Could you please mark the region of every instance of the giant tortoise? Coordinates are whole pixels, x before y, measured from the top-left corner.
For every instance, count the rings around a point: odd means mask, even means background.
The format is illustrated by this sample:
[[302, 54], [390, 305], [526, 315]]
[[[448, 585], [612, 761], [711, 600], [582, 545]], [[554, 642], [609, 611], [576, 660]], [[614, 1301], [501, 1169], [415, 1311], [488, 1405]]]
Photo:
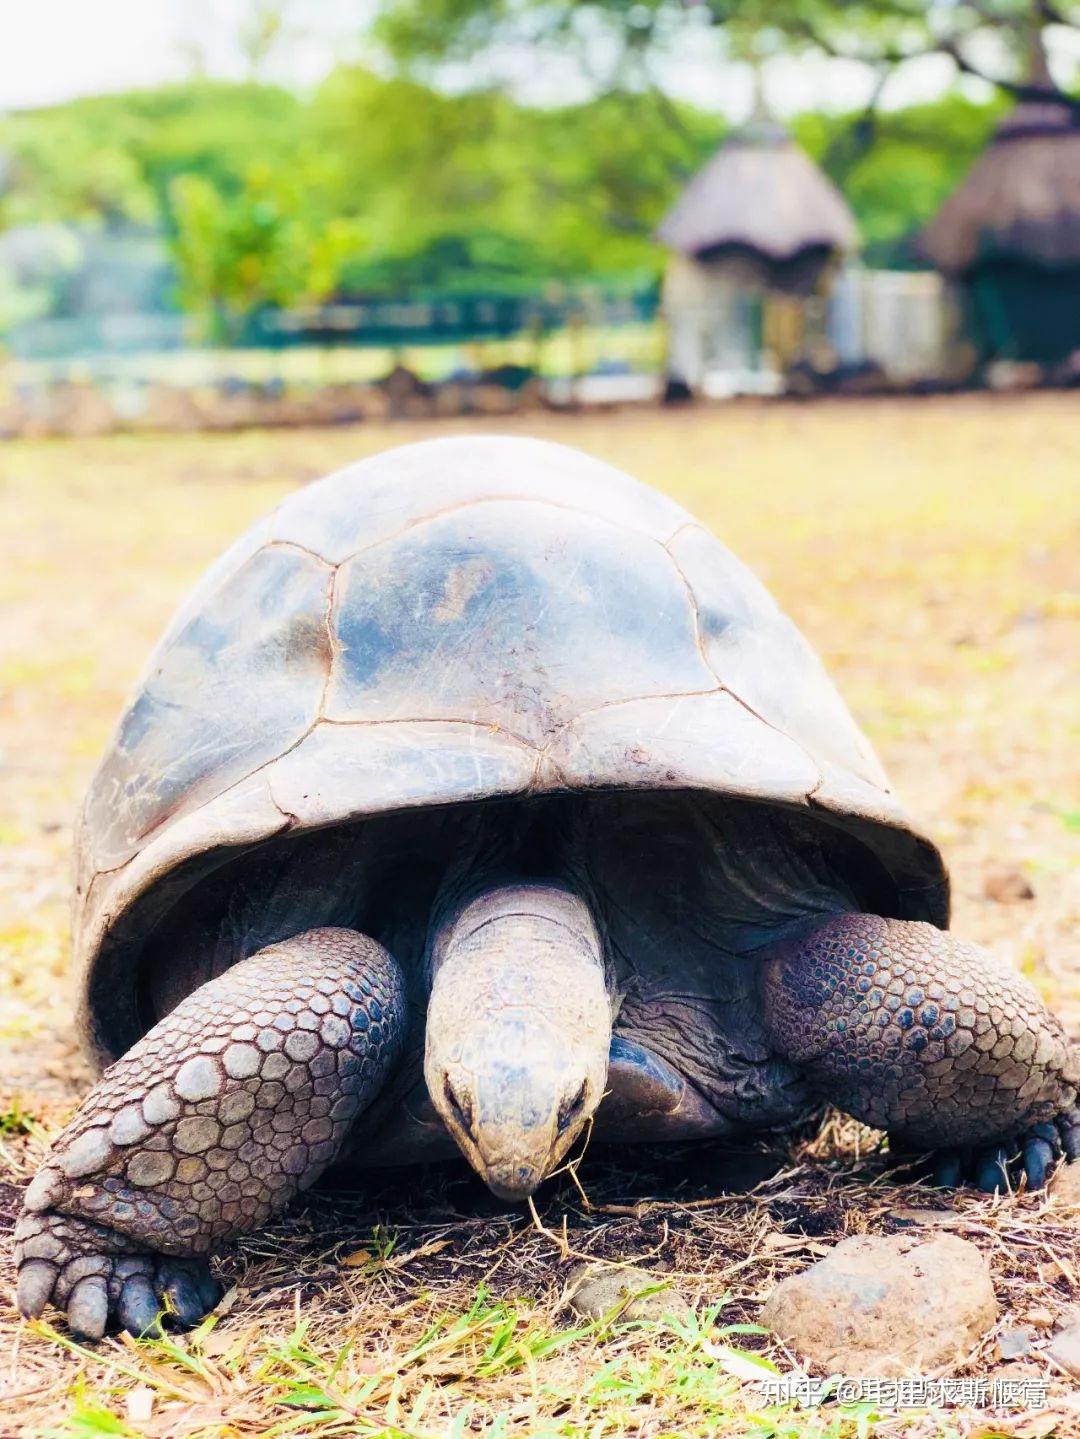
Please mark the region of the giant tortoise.
[[20, 1307], [35, 1316], [52, 1300], [80, 1334], [152, 1329], [163, 1304], [178, 1324], [195, 1323], [217, 1300], [205, 1259], [224, 1240], [262, 1225], [329, 1169], [430, 1161], [459, 1150], [501, 1199], [523, 1201], [586, 1131], [617, 1143], [683, 1141], [792, 1122], [824, 1097], [911, 1150], [935, 1153], [938, 1181], [996, 1188], [1013, 1173], [1041, 1185], [1056, 1157], [1080, 1148], [1077, 1053], [1027, 981], [987, 953], [947, 935], [948, 881], [938, 849], [909, 819], [814, 653], [752, 574], [680, 507], [614, 469], [565, 447], [518, 438], [450, 438], [395, 449], [300, 490], [243, 536], [205, 576], [161, 640], [95, 776], [78, 826], [74, 936], [82, 978], [81, 1027], [103, 1073], [31, 1182], [17, 1232]]

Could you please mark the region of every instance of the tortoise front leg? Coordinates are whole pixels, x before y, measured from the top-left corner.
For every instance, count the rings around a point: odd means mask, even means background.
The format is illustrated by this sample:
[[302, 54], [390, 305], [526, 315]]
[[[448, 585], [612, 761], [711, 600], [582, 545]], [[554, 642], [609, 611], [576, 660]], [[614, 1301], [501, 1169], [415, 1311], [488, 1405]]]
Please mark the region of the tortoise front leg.
[[138, 1334], [154, 1329], [163, 1300], [181, 1324], [195, 1324], [219, 1297], [203, 1258], [224, 1239], [258, 1228], [318, 1178], [336, 1156], [354, 1117], [374, 1099], [400, 1050], [405, 1024], [405, 984], [395, 960], [373, 940], [347, 929], [323, 927], [264, 949], [191, 994], [104, 1074], [52, 1148], [28, 1189], [15, 1237], [19, 1305], [24, 1315], [38, 1317], [50, 1300], [66, 1310], [73, 1331], [96, 1338], [113, 1322]]
[[847, 913], [832, 918], [803, 938], [781, 944], [763, 968], [765, 1020], [779, 1052], [802, 1070], [821, 1095], [862, 1121], [887, 1130], [899, 1150], [938, 1151], [935, 1173], [942, 1184], [957, 1184], [965, 1175], [988, 1192], [1006, 1186], [1009, 1157], [1019, 1152], [1031, 1188], [1040, 1186], [1062, 1151], [1070, 1161], [1080, 1155], [1080, 1054], [1027, 980], [989, 953], [926, 924]]

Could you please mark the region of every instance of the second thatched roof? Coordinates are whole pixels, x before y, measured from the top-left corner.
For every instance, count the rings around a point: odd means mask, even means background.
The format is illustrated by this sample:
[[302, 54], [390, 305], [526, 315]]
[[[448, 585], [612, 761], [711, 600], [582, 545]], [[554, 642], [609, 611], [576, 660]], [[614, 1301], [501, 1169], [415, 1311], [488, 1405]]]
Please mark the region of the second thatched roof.
[[859, 246], [856, 222], [842, 194], [781, 127], [758, 122], [730, 138], [690, 182], [656, 231], [659, 242], [693, 259], [707, 259], [731, 247], [757, 252], [773, 263], [786, 263], [810, 248], [848, 253]]
[[992, 141], [957, 190], [947, 199], [919, 240], [918, 249], [943, 273], [959, 276], [982, 261], [1012, 260], [1059, 268], [1080, 264], [1080, 128], [1069, 106], [1050, 100], [1019, 104], [999, 126]]

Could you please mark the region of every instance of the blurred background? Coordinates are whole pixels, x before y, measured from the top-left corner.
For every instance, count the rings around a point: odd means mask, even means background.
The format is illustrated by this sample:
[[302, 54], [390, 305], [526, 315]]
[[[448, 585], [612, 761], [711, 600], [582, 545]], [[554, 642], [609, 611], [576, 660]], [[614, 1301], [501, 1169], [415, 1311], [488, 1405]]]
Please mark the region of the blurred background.
[[0, 435], [209, 428], [717, 399], [742, 394], [883, 393], [1076, 385], [1080, 366], [1080, 5], [1062, 0], [487, 0], [41, 0], [7, 14], [0, 66]]

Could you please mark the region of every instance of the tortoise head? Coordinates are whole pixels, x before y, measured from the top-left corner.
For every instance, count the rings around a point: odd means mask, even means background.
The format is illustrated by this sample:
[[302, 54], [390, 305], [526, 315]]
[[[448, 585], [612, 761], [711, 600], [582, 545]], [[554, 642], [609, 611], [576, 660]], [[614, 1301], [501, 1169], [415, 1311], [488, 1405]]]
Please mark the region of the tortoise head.
[[439, 930], [433, 952], [434, 974], [427, 1018], [425, 1075], [431, 1099], [466, 1158], [500, 1199], [524, 1201], [563, 1159], [592, 1116], [604, 1092], [611, 1035], [611, 1010], [599, 940], [588, 910], [580, 900], [556, 886], [522, 884], [494, 889], [471, 902]]

